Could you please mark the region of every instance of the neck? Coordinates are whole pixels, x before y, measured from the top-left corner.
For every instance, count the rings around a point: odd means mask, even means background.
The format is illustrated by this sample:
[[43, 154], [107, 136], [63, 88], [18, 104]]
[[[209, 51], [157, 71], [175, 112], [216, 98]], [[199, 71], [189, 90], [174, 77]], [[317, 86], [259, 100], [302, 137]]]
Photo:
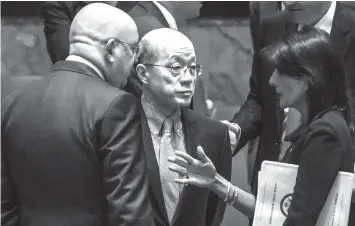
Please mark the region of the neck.
[[152, 94], [146, 89], [143, 86], [143, 96], [147, 102], [151, 105], [157, 110], [163, 114], [163, 115], [167, 117], [171, 115], [177, 110], [178, 110], [177, 108], [173, 108], [165, 103], [158, 101], [156, 97], [155, 99]]
[[309, 121], [309, 111], [308, 104], [306, 100], [306, 99], [300, 101], [293, 106], [293, 108], [297, 110], [300, 116], [300, 119], [298, 120], [300, 123], [300, 125], [306, 125]]
[[106, 78], [106, 71], [104, 66], [104, 62], [99, 51], [94, 47], [83, 43], [75, 43], [77, 44], [72, 44], [70, 47], [70, 51], [69, 55], [72, 55], [78, 57], [87, 61], [99, 71], [104, 78]]

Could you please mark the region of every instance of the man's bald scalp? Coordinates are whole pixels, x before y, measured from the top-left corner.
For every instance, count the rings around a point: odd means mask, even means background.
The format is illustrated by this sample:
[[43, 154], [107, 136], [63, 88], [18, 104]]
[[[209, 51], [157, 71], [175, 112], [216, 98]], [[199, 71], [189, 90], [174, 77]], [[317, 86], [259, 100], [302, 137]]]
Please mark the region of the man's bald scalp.
[[157, 60], [158, 57], [161, 50], [184, 46], [194, 48], [192, 43], [189, 38], [179, 31], [173, 29], [167, 28], [159, 28], [161, 29], [156, 29], [149, 32], [142, 38], [139, 44], [140, 50], [140, 54], [138, 59], [138, 63], [151, 63]]
[[126, 32], [131, 31], [137, 29], [135, 23], [131, 17], [127, 14], [121, 10], [115, 7], [102, 3], [93, 3], [86, 6], [78, 12], [73, 21], [71, 25], [69, 39], [70, 43], [80, 42], [101, 41], [105, 40], [110, 37], [116, 37], [122, 32]]

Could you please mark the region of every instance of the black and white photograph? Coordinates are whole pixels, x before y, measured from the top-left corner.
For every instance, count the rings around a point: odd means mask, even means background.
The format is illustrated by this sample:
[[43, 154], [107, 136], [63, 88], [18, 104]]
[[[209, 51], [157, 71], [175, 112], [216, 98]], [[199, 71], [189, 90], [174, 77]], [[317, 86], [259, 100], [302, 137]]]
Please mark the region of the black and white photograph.
[[355, 1], [1, 1], [1, 225], [6, 226], [355, 226]]

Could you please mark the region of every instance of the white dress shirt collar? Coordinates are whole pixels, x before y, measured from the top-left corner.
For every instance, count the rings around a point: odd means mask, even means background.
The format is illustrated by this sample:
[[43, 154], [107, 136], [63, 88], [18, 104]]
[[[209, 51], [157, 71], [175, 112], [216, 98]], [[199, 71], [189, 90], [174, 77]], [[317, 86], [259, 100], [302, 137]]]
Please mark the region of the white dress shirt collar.
[[[336, 1], [332, 1], [331, 5], [327, 12], [326, 13], [314, 26], [315, 27], [323, 30], [330, 34], [332, 27], [333, 19], [335, 14], [336, 6]], [[283, 4], [281, 4], [281, 9], [282, 11], [285, 10], [285, 5]], [[299, 25], [298, 30], [302, 29], [303, 25]]]
[[332, 27], [333, 19], [335, 14], [336, 8], [336, 1], [332, 1], [331, 5], [329, 9], [325, 15], [322, 18], [315, 26], [317, 28], [321, 29], [325, 31], [329, 34], [330, 34]]
[[101, 79], [105, 80], [104, 76], [103, 75], [99, 69], [93, 64], [87, 60], [79, 56], [74, 55], [70, 55], [65, 59], [69, 61], [74, 61], [86, 64], [87, 65], [96, 71], [99, 75]]

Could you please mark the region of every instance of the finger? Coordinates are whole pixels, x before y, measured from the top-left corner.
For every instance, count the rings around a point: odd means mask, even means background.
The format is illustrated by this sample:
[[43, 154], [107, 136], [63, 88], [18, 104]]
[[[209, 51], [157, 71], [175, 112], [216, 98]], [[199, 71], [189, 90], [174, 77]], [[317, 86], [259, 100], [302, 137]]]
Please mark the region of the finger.
[[197, 149], [197, 153], [199, 157], [202, 161], [203, 163], [207, 163], [211, 162], [211, 161], [205, 153], [202, 147], [200, 146], [198, 146]]
[[230, 122], [226, 120], [221, 120], [220, 122], [225, 124], [229, 124]]
[[175, 181], [175, 182], [179, 184], [192, 184], [193, 183], [190, 179], [186, 178], [178, 178], [173, 180]]
[[178, 167], [177, 165], [171, 164], [168, 166], [168, 169], [174, 172], [180, 174], [178, 175], [185, 176], [187, 174], [187, 170], [186, 169], [182, 167]]
[[227, 125], [228, 130], [231, 131], [236, 134], [239, 132], [239, 128], [235, 126], [231, 123], [229, 121], [223, 120], [221, 122], [226, 125]]
[[185, 159], [187, 163], [191, 165], [195, 162], [198, 161], [192, 157], [188, 154], [184, 152], [180, 151], [175, 151], [175, 155], [184, 159], [184, 161]]
[[174, 163], [180, 166], [187, 168], [188, 164], [189, 165], [187, 161], [181, 157], [177, 156], [170, 156], [169, 158], [168, 156], [168, 161], [172, 163]]
[[228, 131], [229, 135], [231, 141], [236, 141], [236, 134], [230, 131]]

